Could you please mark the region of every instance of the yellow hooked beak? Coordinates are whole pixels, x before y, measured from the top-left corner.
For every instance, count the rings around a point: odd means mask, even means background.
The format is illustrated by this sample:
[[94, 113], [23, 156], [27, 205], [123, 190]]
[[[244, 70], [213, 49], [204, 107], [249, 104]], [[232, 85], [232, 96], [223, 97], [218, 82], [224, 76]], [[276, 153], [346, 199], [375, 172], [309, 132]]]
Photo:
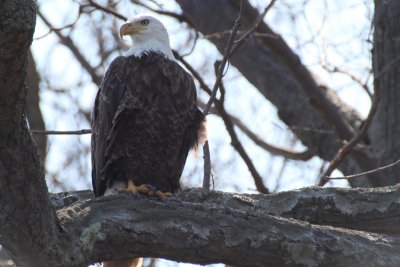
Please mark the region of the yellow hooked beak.
[[140, 33], [143, 27], [141, 27], [130, 22], [126, 22], [128, 23], [123, 24], [120, 29], [120, 36], [122, 40], [124, 35], [130, 35]]

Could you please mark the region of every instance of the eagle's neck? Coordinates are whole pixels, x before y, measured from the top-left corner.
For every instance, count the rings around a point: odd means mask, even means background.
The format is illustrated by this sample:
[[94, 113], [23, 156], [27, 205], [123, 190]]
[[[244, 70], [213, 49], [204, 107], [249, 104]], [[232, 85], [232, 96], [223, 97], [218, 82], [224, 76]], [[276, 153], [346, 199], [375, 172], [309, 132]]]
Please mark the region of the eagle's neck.
[[175, 60], [175, 58], [170, 47], [169, 40], [157, 39], [156, 38], [152, 39], [141, 40], [133, 39], [132, 37], [133, 43], [133, 47], [127, 52], [128, 56], [132, 55], [139, 58], [144, 54], [152, 52], [160, 53], [164, 55], [166, 57], [171, 60]]

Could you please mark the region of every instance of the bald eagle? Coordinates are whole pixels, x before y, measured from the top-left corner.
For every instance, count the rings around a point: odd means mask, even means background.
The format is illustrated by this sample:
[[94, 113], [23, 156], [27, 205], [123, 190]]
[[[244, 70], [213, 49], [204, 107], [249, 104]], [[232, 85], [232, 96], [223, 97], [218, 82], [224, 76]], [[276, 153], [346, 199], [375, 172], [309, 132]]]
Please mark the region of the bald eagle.
[[106, 73], [95, 100], [92, 117], [92, 144], [91, 148], [92, 162], [92, 182], [95, 195], [99, 196], [112, 193], [117, 189], [128, 188], [142, 192], [149, 191], [176, 193], [180, 187], [179, 182], [190, 148], [196, 149], [199, 143], [206, 139], [205, 121], [204, 116], [196, 104], [196, 91], [193, 78], [176, 62], [170, 47], [168, 34], [162, 23], [154, 17], [143, 15], [133, 17], [120, 27], [120, 37], [127, 35], [131, 37], [133, 45], [127, 56], [120, 56], [113, 60]]
[[92, 117], [92, 182], [95, 195], [100, 196], [106, 194], [116, 188], [125, 188], [129, 185], [139, 186], [148, 185], [158, 191], [175, 193], [180, 189], [179, 182], [190, 148], [197, 149], [198, 143], [204, 141], [206, 134], [204, 116], [196, 104], [196, 91], [193, 79], [175, 60], [169, 42], [169, 37], [166, 29], [162, 23], [154, 17], [145, 15], [138, 15], [129, 20], [120, 27], [120, 37], [128, 35], [132, 39], [133, 45], [126, 56], [120, 56], [113, 60], [106, 73], [95, 100]]

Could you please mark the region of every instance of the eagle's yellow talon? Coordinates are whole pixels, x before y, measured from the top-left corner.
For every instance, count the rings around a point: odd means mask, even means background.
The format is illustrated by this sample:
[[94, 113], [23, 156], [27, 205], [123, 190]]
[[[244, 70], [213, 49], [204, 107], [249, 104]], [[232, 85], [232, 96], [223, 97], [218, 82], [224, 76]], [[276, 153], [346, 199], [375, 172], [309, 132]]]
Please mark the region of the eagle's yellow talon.
[[160, 200], [165, 201], [165, 200], [167, 197], [171, 197], [172, 195], [172, 193], [168, 192], [162, 192], [158, 190], [159, 191], [154, 192], [154, 193]]
[[161, 201], [165, 201], [166, 198], [172, 196], [172, 193], [168, 192], [164, 192], [157, 190], [155, 192], [155, 188], [152, 187], [154, 186], [144, 184], [137, 186], [132, 182], [130, 181], [127, 188], [117, 190], [120, 192], [140, 193], [141, 193], [145, 194], [149, 196], [154, 196], [158, 197]]
[[128, 187], [124, 189], [120, 189], [119, 192], [128, 192], [135, 193], [139, 192], [141, 193], [148, 194], [152, 191], [144, 185], [137, 186], [133, 184], [129, 184], [129, 186]]

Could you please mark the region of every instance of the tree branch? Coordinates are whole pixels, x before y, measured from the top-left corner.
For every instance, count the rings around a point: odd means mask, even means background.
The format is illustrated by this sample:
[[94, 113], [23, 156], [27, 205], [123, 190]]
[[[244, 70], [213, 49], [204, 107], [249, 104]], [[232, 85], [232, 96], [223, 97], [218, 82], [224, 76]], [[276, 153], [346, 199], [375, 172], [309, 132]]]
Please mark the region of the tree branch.
[[[275, 4], [276, 0], [271, 0], [271, 1], [264, 10], [256, 19], [253, 23], [249, 30], [244, 33], [239, 39], [235, 41], [234, 47], [232, 48], [231, 55], [237, 50], [246, 38], [256, 30], [259, 25], [263, 20], [267, 13], [273, 6]], [[268, 35], [271, 36], [275, 36], [273, 35]]]
[[[79, 61], [83, 68], [87, 71], [91, 78], [94, 83], [98, 86], [100, 86], [102, 79], [102, 77], [96, 73], [96, 71], [81, 53], [74, 43], [72, 39], [68, 36], [64, 36], [60, 31], [54, 31], [54, 32], [57, 36], [62, 44], [66, 46], [73, 54], [78, 61]], [[38, 14], [39, 16], [47, 26], [50, 29], [54, 29], [54, 27], [40, 11], [41, 10], [38, 10]]]
[[[219, 87], [221, 87], [222, 80], [224, 73], [225, 66], [229, 59], [233, 45], [236, 34], [241, 24], [240, 19], [241, 21], [242, 12], [243, 0], [241, 0], [241, 4], [238, 16], [236, 19], [226, 45], [225, 50], [222, 61], [218, 65], [218, 69], [216, 69], [216, 80], [209, 99], [203, 111], [204, 116], [207, 116], [216, 97], [217, 92]], [[211, 173], [211, 158], [209, 150], [209, 144], [207, 139], [203, 147], [204, 161], [204, 168], [203, 187], [209, 189], [210, 185]]]
[[30, 130], [31, 133], [41, 135], [76, 135], [91, 134], [92, 130], [90, 129], [84, 129], [73, 131], [61, 131], [43, 130], [37, 130], [33, 129], [35, 130]]
[[[359, 188], [355, 189], [310, 187], [297, 190], [281, 192], [276, 194], [240, 194], [206, 190], [199, 188], [192, 188], [182, 191], [177, 198], [184, 202], [197, 203], [219, 208], [227, 207], [247, 213], [255, 212], [297, 219], [308, 223], [346, 228], [356, 230], [395, 235], [400, 234], [400, 203], [398, 199], [400, 184], [395, 186], [379, 188]], [[58, 210], [80, 201], [88, 200], [94, 197], [93, 192], [89, 190], [65, 192], [50, 195], [51, 202]]]
[[224, 101], [225, 89], [221, 80], [220, 84], [221, 100], [215, 100], [215, 106], [223, 121], [225, 125], [227, 131], [231, 139], [231, 144], [240, 155], [247, 166], [250, 172], [253, 177], [256, 187], [259, 192], [264, 194], [268, 194], [269, 192], [268, 188], [265, 185], [263, 179], [257, 170], [248, 154], [239, 140], [235, 131], [233, 122], [230, 119], [228, 114], [225, 109], [224, 105]]
[[189, 18], [182, 14], [180, 14], [173, 12], [167, 11], [160, 9], [155, 9], [139, 0], [131, 0], [132, 3], [143, 7], [153, 12], [161, 15], [168, 16], [174, 18], [180, 22], [184, 22], [186, 23], [193, 28], [194, 25], [193, 24], [190, 20]]
[[204, 114], [207, 115], [216, 97], [217, 92], [221, 84], [222, 79], [224, 75], [225, 67], [231, 55], [231, 52], [236, 34], [238, 30], [241, 25], [241, 18], [243, 10], [243, 4], [244, 0], [241, 0], [240, 5], [239, 14], [235, 21], [234, 26], [233, 26], [226, 45], [222, 60], [219, 65], [218, 63], [218, 68], [216, 78], [209, 101], [208, 101], [204, 110]]
[[[260, 32], [275, 36], [275, 38], [260, 38], [260, 41], [272, 50], [282, 61], [307, 95], [312, 106], [318, 110], [328, 122], [332, 123], [339, 137], [345, 140], [350, 140], [354, 135], [352, 127], [337, 107], [329, 98], [326, 93], [318, 85], [306, 67], [302, 64], [300, 59], [292, 50], [279, 34], [276, 34], [266, 23], [260, 23], [258, 30]], [[248, 14], [252, 13], [252, 9], [249, 4]]]
[[361, 173], [350, 175], [339, 177], [327, 177], [327, 179], [332, 180], [333, 180], [352, 179], [363, 176], [376, 173], [381, 172], [388, 169], [392, 168], [399, 164], [400, 164], [400, 159], [390, 164], [374, 169]]
[[[348, 140], [354, 135], [353, 128], [357, 128], [362, 119], [353, 109], [348, 107], [330, 88], [319, 86], [296, 55], [288, 46], [281, 37], [272, 32], [266, 23], [261, 21], [256, 30], [258, 34], [253, 42], [243, 42], [237, 52], [231, 57], [230, 61], [241, 73], [251, 83], [258, 89], [261, 94], [277, 107], [279, 117], [292, 129], [297, 136], [313, 155], [317, 155], [325, 160], [331, 160], [342, 144], [341, 140], [334, 137], [339, 136], [351, 137]], [[207, 1], [177, 0], [184, 14], [190, 18], [197, 30], [205, 35], [225, 31], [231, 28], [232, 22], [238, 12], [239, 6], [239, 0]], [[339, 169], [346, 174], [361, 172], [367, 166], [371, 166], [371, 161], [357, 158], [352, 156], [344, 160]], [[258, 11], [246, 1], [242, 21], [243, 27], [248, 28], [259, 15]], [[226, 43], [227, 35], [223, 35], [222, 38], [212, 38], [211, 40], [222, 54]], [[305, 90], [312, 87], [322, 95], [325, 100], [332, 103], [325, 106], [317, 95], [308, 95]], [[368, 185], [364, 178], [350, 181], [353, 186]], [[333, 131], [337, 135], [325, 134], [326, 131]], [[328, 115], [322, 113], [316, 105], [321, 107]], [[315, 129], [315, 131], [305, 131], [301, 129]], [[329, 107], [334, 110], [330, 114]], [[267, 37], [259, 36], [266, 33]], [[287, 65], [291, 65], [290, 69]]]
[[82, 5], [85, 6], [91, 6], [106, 13], [110, 14], [122, 20], [126, 21], [127, 19], [126, 17], [117, 12], [114, 8], [110, 7], [103, 6], [95, 2], [95, 1], [90, 0], [86, 3]]
[[[68, 249], [74, 251], [74, 263], [90, 263], [98, 261], [142, 256], [172, 259], [172, 260], [202, 264], [221, 262], [238, 266], [292, 266], [301, 264], [311, 266], [396, 266], [399, 260], [400, 240], [387, 236], [324, 226], [311, 225], [300, 221], [272, 216], [267, 213], [302, 216], [309, 220], [324, 220], [324, 215], [333, 222], [335, 217], [340, 222], [357, 227], [387, 229], [399, 233], [399, 221], [392, 218], [399, 218], [400, 204], [398, 200], [399, 186], [376, 189], [335, 189], [309, 188], [272, 195], [244, 195], [218, 192], [200, 189], [192, 189], [182, 192], [178, 199], [174, 197], [164, 202], [155, 201], [143, 196], [127, 194], [123, 194], [76, 202], [62, 209], [57, 212], [63, 228], [70, 238], [65, 242]], [[377, 214], [390, 216], [380, 224]], [[376, 221], [369, 222], [369, 216], [375, 216]]]
[[[374, 79], [374, 95], [369, 113], [359, 133], [340, 149], [334, 158], [330, 163], [327, 170], [321, 177], [318, 185], [322, 186], [329, 181], [329, 177], [335, 168], [336, 169], [346, 156], [351, 153], [356, 144], [360, 142], [367, 134], [367, 132], [377, 111], [380, 102], [381, 94], [379, 83], [379, 80], [385, 75], [391, 71], [400, 61], [400, 56], [391, 62], [377, 74]], [[373, 174], [377, 172], [366, 172], [364, 173]]]
[[282, 156], [283, 157], [287, 159], [295, 160], [299, 160], [306, 161], [312, 158], [312, 153], [308, 150], [307, 150], [303, 152], [292, 151], [292, 150], [281, 147], [276, 146], [271, 144], [264, 141], [256, 134], [247, 127], [240, 119], [228, 114], [228, 115], [234, 124], [244, 133], [256, 144], [267, 151], [274, 155]]

